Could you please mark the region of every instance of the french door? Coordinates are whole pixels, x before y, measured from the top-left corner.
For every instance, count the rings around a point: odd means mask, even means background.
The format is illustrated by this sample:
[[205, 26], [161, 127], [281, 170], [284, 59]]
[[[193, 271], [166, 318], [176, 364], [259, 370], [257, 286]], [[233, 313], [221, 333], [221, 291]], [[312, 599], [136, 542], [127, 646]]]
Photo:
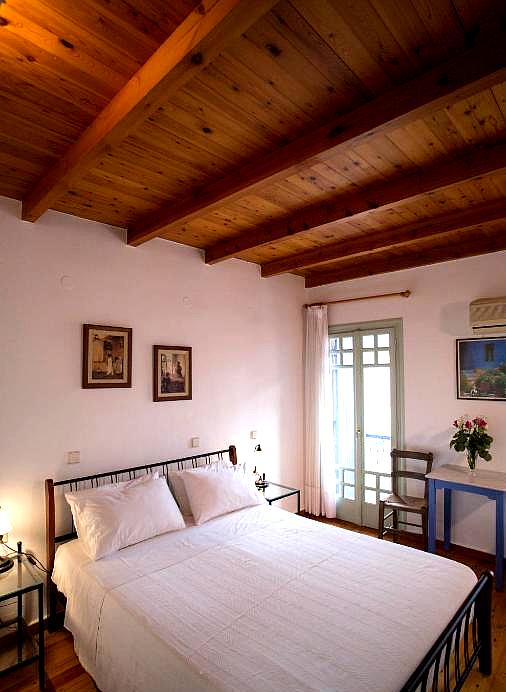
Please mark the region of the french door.
[[378, 502], [391, 492], [391, 449], [399, 445], [402, 438], [402, 381], [401, 352], [402, 324], [399, 319], [386, 323], [370, 323], [345, 327], [330, 327], [329, 332], [333, 398], [333, 416], [337, 497], [337, 514], [339, 518], [364, 526], [377, 527], [378, 517]]

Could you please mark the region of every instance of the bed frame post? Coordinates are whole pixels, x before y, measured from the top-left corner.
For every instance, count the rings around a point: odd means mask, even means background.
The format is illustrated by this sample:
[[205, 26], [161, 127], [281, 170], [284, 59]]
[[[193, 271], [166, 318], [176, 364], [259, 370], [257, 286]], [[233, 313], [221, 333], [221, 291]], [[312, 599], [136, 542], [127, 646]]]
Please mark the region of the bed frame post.
[[493, 576], [489, 572], [489, 578], [485, 586], [479, 595], [476, 606], [477, 613], [476, 613], [478, 629], [478, 637], [482, 644], [478, 658], [479, 662], [479, 671], [484, 675], [490, 675], [492, 671], [492, 626], [491, 622], [492, 606], [492, 598]]
[[237, 453], [236, 448], [234, 445], [230, 445], [229, 448], [229, 457], [230, 461], [233, 465], [237, 465]]
[[48, 624], [48, 628], [51, 632], [55, 628], [56, 622], [56, 588], [51, 579], [55, 558], [55, 512], [54, 489], [54, 484], [52, 479], [46, 479], [45, 484], [46, 516], [46, 557], [48, 573], [46, 584], [46, 600]]

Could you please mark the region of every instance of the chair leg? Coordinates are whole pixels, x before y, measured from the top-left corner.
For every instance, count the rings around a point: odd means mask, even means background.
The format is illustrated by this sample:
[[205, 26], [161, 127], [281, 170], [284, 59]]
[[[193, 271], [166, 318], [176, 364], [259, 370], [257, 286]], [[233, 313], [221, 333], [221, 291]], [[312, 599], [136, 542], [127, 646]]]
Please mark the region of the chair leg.
[[422, 530], [424, 546], [424, 550], [428, 553], [428, 519], [427, 512], [426, 510], [421, 513]]
[[[392, 527], [396, 532], [398, 529], [398, 511], [397, 509], [393, 509], [392, 522]], [[394, 543], [398, 543], [398, 534], [394, 532], [393, 535], [393, 541]]]
[[385, 505], [384, 501], [380, 501], [379, 504], [379, 510], [378, 533], [378, 537], [379, 539], [383, 539], [384, 535], [384, 521], [385, 509]]

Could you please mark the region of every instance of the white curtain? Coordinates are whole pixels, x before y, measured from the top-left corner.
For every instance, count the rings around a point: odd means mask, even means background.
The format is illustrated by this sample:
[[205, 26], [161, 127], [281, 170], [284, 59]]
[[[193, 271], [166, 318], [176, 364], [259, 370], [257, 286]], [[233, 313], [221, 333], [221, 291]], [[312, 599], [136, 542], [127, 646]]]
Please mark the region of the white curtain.
[[304, 422], [305, 434], [304, 500], [305, 510], [312, 514], [336, 518], [336, 484], [332, 424], [332, 407], [327, 310], [327, 306], [306, 307], [304, 380], [305, 388], [305, 418]]

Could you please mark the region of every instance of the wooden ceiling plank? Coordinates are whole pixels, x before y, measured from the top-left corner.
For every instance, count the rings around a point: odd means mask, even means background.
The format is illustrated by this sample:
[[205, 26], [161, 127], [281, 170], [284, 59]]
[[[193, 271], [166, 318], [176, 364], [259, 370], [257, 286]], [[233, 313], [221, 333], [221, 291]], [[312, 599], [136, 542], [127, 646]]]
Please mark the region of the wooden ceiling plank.
[[[124, 46], [125, 51], [129, 52], [128, 46], [132, 43], [136, 46], [135, 54], [144, 56], [143, 62], [151, 55], [167, 36], [157, 22], [146, 22], [140, 7], [141, 3], [137, 3], [137, 8], [128, 10], [128, 6], [122, 3], [100, 0], [80, 0], [72, 4], [78, 5], [73, 10], [72, 15], [83, 26], [88, 26], [99, 35], [101, 40], [110, 42], [117, 46]], [[69, 12], [65, 8], [69, 0], [42, 0], [48, 7], [56, 5], [57, 9], [63, 14]]]
[[412, 2], [408, 0], [373, 0], [374, 7], [386, 25], [411, 59], [417, 63], [419, 67], [426, 67], [431, 64], [437, 63], [443, 54], [449, 55], [449, 44], [456, 38], [462, 40], [462, 31], [460, 30], [452, 37], [451, 27], [447, 27], [447, 41], [439, 43], [432, 40], [424, 23], [416, 12]]
[[394, 144], [389, 138], [384, 135], [379, 135], [370, 140], [368, 143], [361, 144], [356, 147], [355, 151], [366, 160], [369, 164], [380, 168], [387, 177], [391, 177], [404, 171], [407, 172], [411, 170], [415, 167], [411, 159]]
[[[251, 94], [239, 91], [239, 87], [234, 88], [226, 77], [216, 72], [216, 62], [191, 83], [196, 87], [192, 95], [196, 100], [200, 100], [215, 111], [223, 113], [223, 116], [233, 120], [237, 124], [242, 126], [256, 135], [262, 140], [269, 141], [272, 146], [277, 146], [284, 136], [283, 129], [275, 118], [265, 122], [265, 110], [260, 102], [252, 98]], [[223, 93], [218, 93], [216, 87], [222, 88]], [[241, 101], [237, 100], [240, 92]]]
[[348, 17], [346, 13], [341, 14], [340, 7], [341, 3], [334, 3], [329, 0], [318, 0], [318, 2], [307, 2], [307, 0], [290, 0], [292, 4], [313, 28], [367, 88], [371, 94], [380, 93], [391, 86], [392, 82], [383, 65], [379, 56], [373, 55], [373, 49], [369, 47], [351, 23], [347, 21]]
[[439, 0], [436, 3], [431, 0], [417, 0], [414, 8], [420, 18], [431, 35], [432, 39], [435, 44], [443, 44], [449, 46], [455, 50], [461, 50], [464, 44], [465, 38], [465, 34], [454, 6], [452, 0]]
[[[163, 114], [159, 114], [158, 116], [140, 125], [135, 135], [144, 137], [159, 144], [163, 143], [162, 148], [167, 149], [167, 155], [175, 161], [185, 161], [194, 169], [196, 160], [204, 171], [207, 167], [210, 172], [223, 173], [237, 156], [229, 142], [217, 142], [201, 132], [196, 131], [191, 127], [186, 126]], [[149, 158], [149, 145], [147, 145], [145, 157]], [[245, 144], [245, 150], [250, 148]]]
[[[36, 71], [30, 53], [20, 52], [21, 46], [15, 48], [7, 41], [0, 41], [0, 73], [2, 77], [2, 88], [6, 80], [7, 87], [17, 93], [23, 93], [25, 83], [30, 94], [35, 90], [49, 95], [49, 100], [61, 99], [64, 105], [69, 102], [71, 111], [77, 108], [89, 117], [95, 117], [107, 103], [107, 98], [90, 89], [84, 84], [78, 85], [75, 81], [68, 79], [42, 62], [37, 62]], [[14, 74], [11, 68], [14, 60], [16, 67]]]
[[174, 166], [167, 159], [167, 155], [160, 150], [150, 150], [151, 155], [149, 159], [144, 158], [146, 150], [142, 140], [137, 137], [131, 137], [118, 149], [114, 151], [114, 156], [108, 154], [104, 156], [95, 164], [97, 168], [106, 170], [135, 179], [145, 180], [154, 190], [166, 197], [171, 194], [178, 195], [189, 186], [195, 184], [194, 172], [181, 162]]
[[467, 232], [468, 238], [460, 238], [457, 243], [453, 236], [446, 246], [433, 248], [428, 247], [417, 253], [405, 253], [389, 258], [378, 258], [373, 261], [366, 262], [327, 272], [311, 272], [305, 275], [305, 287], [309, 288], [369, 276], [386, 273], [448, 261], [500, 251], [506, 249], [506, 222], [492, 233], [488, 233], [483, 229], [476, 227]]
[[[404, 81], [417, 70], [418, 64], [417, 56], [410, 54], [387, 26], [371, 2], [366, 1], [358, 2], [354, 0], [339, 0], [339, 10], [345, 14], [347, 22], [361, 41], [373, 58], [375, 58], [394, 83]], [[422, 25], [422, 31], [426, 28]]]
[[430, 131], [440, 142], [444, 142], [446, 146], [456, 155], [466, 147], [466, 142], [449, 117], [446, 110], [441, 110], [432, 114], [423, 120]]
[[261, 269], [262, 277], [268, 277], [291, 271], [295, 269], [301, 269], [336, 260], [341, 260], [387, 249], [392, 246], [400, 246], [460, 229], [506, 218], [506, 200], [502, 200], [489, 204], [484, 204], [460, 211], [449, 213], [433, 219], [374, 233], [367, 234], [359, 238], [322, 246], [315, 250], [277, 260], [263, 264]]
[[[68, 12], [68, 3], [66, 8], [62, 8], [62, 0], [32, 0], [28, 3], [24, 0], [9, 0], [9, 5], [15, 7], [23, 16], [39, 26], [58, 35], [63, 40], [69, 42], [78, 50], [84, 50], [89, 55], [102, 64], [107, 65], [117, 73], [124, 75], [125, 81], [139, 68], [143, 61], [139, 61], [128, 52], [128, 47], [138, 44], [132, 41], [126, 42], [121, 40], [122, 37], [115, 33], [116, 45], [111, 42], [103, 22], [90, 20], [90, 15], [83, 6], [82, 2], [73, 4], [71, 16]], [[156, 45], [150, 52], [154, 52]], [[102, 31], [102, 35], [96, 31]]]
[[272, 16], [268, 15], [263, 20], [249, 30], [247, 34], [248, 39], [262, 55], [268, 54], [273, 62], [289, 75], [294, 75], [298, 83], [310, 97], [315, 91], [315, 86], [317, 91], [326, 90], [328, 94], [328, 109], [335, 109], [339, 101], [330, 81], [320, 71], [316, 69], [303, 52], [299, 52], [288, 39], [281, 27], [274, 22], [269, 22]]
[[68, 135], [58, 134], [41, 124], [31, 123], [15, 114], [4, 112], [2, 115], [2, 124], [3, 132], [11, 138], [25, 144], [42, 153], [56, 157], [60, 155], [67, 145], [72, 139]]
[[69, 73], [63, 68], [67, 65], [76, 71], [78, 83], [89, 79], [91, 87], [97, 90], [101, 94], [115, 93], [123, 86], [126, 80], [124, 76], [112, 69], [107, 65], [95, 59], [82, 48], [78, 49], [69, 41], [31, 21], [16, 11], [9, 2], [2, 9], [2, 17], [5, 23], [2, 33], [3, 39], [12, 34], [23, 42], [25, 51], [34, 53], [34, 48], [38, 49], [40, 56], [47, 55], [47, 59], [53, 63], [54, 69], [58, 69], [58, 65], [62, 65], [61, 73]]
[[265, 95], [268, 88], [272, 92], [277, 100], [281, 99], [309, 122], [322, 115], [318, 110], [318, 105], [313, 97], [313, 92], [292, 73], [279, 64], [278, 59], [272, 55], [268, 48], [262, 49], [251, 40], [249, 32], [243, 35], [241, 43], [236, 43], [230, 46], [227, 52], [236, 62], [255, 73], [261, 81], [261, 87]]
[[286, 142], [288, 127], [292, 131], [302, 132], [311, 122], [311, 117], [283, 96], [256, 74], [253, 68], [249, 68], [236, 59], [230, 52], [226, 51], [217, 58], [205, 73], [206, 80], [212, 79], [211, 83], [219, 94], [225, 87], [232, 98], [227, 99], [244, 108], [275, 132]]
[[462, 181], [502, 171], [506, 168], [506, 143], [486, 150], [479, 150], [459, 159], [436, 165], [391, 181], [387, 181], [351, 194], [338, 196], [335, 200], [307, 206], [282, 222], [266, 223], [235, 238], [216, 244], [206, 250], [206, 262], [212, 264], [234, 256], [249, 249], [333, 223], [410, 199], [419, 195], [432, 194], [441, 189], [457, 184]]
[[159, 100], [182, 86], [206, 66], [223, 47], [224, 43], [241, 34], [255, 21], [272, 7], [276, 0], [257, 0], [253, 4], [245, 0], [204, 0], [155, 52], [139, 70], [114, 97], [78, 140], [57, 163], [39, 182], [23, 202], [22, 219], [34, 221], [62, 195], [71, 183], [93, 164], [106, 149], [122, 141], [135, 127], [155, 110]]
[[356, 107], [365, 100], [369, 93], [363, 84], [352, 71], [311, 26], [307, 21], [293, 6], [288, 0], [282, 0], [266, 18], [271, 25], [278, 27], [283, 34], [305, 58], [311, 62], [330, 83], [340, 99], [349, 106]]
[[496, 85], [492, 88], [492, 92], [499, 108], [506, 122], [506, 82]]
[[180, 91], [177, 100], [173, 99], [170, 103], [161, 106], [154, 117], [154, 122], [178, 137], [185, 137], [196, 144], [214, 154], [226, 158], [236, 159], [238, 150], [243, 152], [244, 157], [253, 155], [270, 146], [270, 142], [262, 139], [255, 133], [250, 133], [248, 128], [237, 124], [223, 114], [208, 107], [205, 103], [201, 105], [189, 96], [185, 100], [183, 91]]
[[374, 134], [390, 132], [417, 119], [422, 118], [467, 96], [506, 79], [506, 68], [503, 57], [503, 35], [497, 39], [489, 39], [485, 45], [481, 44], [427, 73], [380, 96], [350, 113], [337, 116], [327, 123], [241, 169], [241, 175], [232, 174], [189, 196], [178, 204], [173, 204], [135, 223], [128, 233], [128, 244], [137, 245], [165, 232], [172, 223], [180, 224], [186, 222], [208, 210], [287, 177], [305, 160], [310, 165], [318, 160], [327, 160], [340, 151], [368, 140]]
[[454, 125], [467, 143], [473, 145], [497, 138], [498, 134], [504, 132], [505, 124], [503, 115], [491, 90], [487, 89], [452, 106], [447, 109], [448, 114]]

